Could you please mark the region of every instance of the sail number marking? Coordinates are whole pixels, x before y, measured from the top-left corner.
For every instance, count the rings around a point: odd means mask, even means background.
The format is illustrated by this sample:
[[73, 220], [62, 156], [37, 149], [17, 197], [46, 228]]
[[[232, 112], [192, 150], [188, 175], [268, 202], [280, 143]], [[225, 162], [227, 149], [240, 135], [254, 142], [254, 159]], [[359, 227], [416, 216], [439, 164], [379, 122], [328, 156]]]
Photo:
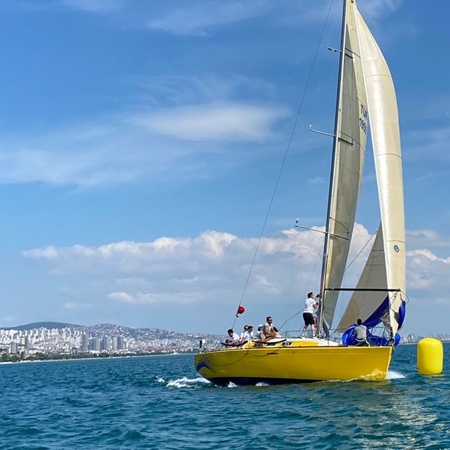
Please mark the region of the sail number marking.
[[366, 107], [362, 104], [361, 105], [360, 112], [361, 116], [359, 119], [359, 124], [364, 133], [368, 133], [367, 132], [368, 112]]

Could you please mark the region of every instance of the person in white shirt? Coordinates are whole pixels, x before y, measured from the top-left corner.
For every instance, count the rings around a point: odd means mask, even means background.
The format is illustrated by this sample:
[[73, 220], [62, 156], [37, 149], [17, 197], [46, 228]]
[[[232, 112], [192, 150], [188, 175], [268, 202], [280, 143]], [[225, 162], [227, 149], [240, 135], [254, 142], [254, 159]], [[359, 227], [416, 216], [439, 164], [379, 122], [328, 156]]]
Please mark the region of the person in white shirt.
[[225, 345], [230, 346], [238, 345], [239, 344], [240, 338], [238, 334], [233, 331], [233, 329], [229, 329], [227, 333], [228, 333], [229, 339], [228, 337], [225, 341]]
[[314, 313], [318, 306], [316, 299], [319, 296], [314, 296], [314, 292], [309, 292], [305, 304], [304, 310], [303, 312], [304, 326], [301, 333], [301, 337], [305, 337], [305, 335], [309, 326], [311, 327], [312, 337], [315, 337], [315, 322]]
[[240, 341], [242, 343], [250, 342], [253, 338], [253, 327], [250, 325], [245, 325], [244, 328], [244, 332], [241, 334]]
[[238, 341], [242, 342], [240, 343], [247, 342], [247, 338], [246, 340], [247, 334], [247, 330], [248, 326], [246, 325], [244, 325], [244, 330], [241, 334], [240, 336], [240, 340]]
[[357, 320], [357, 325], [354, 329], [354, 335], [357, 342], [356, 346], [357, 345], [361, 346], [365, 346], [369, 345], [367, 339], [367, 326], [363, 325], [362, 321], [359, 317]]

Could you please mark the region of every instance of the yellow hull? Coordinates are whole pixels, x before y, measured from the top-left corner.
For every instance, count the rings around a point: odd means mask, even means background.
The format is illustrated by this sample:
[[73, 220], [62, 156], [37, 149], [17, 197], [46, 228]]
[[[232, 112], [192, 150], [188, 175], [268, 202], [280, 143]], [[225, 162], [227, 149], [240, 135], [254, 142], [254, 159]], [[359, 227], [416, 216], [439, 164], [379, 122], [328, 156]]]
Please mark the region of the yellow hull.
[[310, 381], [353, 380], [357, 379], [379, 381], [386, 379], [392, 353], [392, 347], [363, 347], [319, 346], [311, 342], [287, 347], [283, 346], [273, 346], [217, 350], [200, 353], [195, 356], [195, 367], [198, 373], [208, 380], [218, 385], [226, 385], [230, 382], [241, 385], [251, 385], [260, 382], [266, 382], [272, 384], [305, 382]]

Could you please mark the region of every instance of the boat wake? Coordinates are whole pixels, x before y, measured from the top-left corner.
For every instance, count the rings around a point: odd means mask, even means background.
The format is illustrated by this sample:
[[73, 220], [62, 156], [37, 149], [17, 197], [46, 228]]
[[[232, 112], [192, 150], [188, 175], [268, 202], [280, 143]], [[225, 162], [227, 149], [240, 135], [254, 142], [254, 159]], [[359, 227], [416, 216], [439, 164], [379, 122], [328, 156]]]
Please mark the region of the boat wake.
[[213, 386], [213, 384], [207, 380], [201, 377], [193, 378], [183, 377], [178, 379], [166, 381], [162, 377], [157, 377], [156, 381], [159, 383], [164, 384], [169, 388], [188, 389], [196, 388], [200, 386]]
[[387, 380], [401, 379], [406, 378], [404, 375], [398, 372], [392, 371], [388, 371], [388, 373], [386, 377]]

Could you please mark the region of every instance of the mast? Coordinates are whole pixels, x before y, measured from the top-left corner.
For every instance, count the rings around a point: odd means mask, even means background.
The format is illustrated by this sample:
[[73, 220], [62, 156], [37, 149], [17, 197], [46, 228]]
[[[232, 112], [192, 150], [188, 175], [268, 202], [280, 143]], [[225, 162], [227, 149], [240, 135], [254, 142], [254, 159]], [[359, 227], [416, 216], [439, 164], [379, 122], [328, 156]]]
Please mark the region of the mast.
[[337, 168], [336, 163], [336, 157], [338, 150], [339, 136], [338, 136], [341, 124], [342, 113], [341, 109], [342, 101], [342, 97], [343, 77], [345, 60], [347, 9], [347, 0], [343, 0], [342, 24], [341, 35], [340, 58], [337, 93], [334, 131], [333, 146], [331, 165], [329, 190], [324, 244], [322, 268], [321, 274], [320, 289], [321, 298], [319, 303], [318, 318], [318, 334], [322, 334], [324, 318], [323, 316], [324, 304], [326, 300], [325, 279], [328, 262], [328, 254], [331, 236], [330, 233], [331, 213], [334, 190], [334, 182], [336, 175]]

